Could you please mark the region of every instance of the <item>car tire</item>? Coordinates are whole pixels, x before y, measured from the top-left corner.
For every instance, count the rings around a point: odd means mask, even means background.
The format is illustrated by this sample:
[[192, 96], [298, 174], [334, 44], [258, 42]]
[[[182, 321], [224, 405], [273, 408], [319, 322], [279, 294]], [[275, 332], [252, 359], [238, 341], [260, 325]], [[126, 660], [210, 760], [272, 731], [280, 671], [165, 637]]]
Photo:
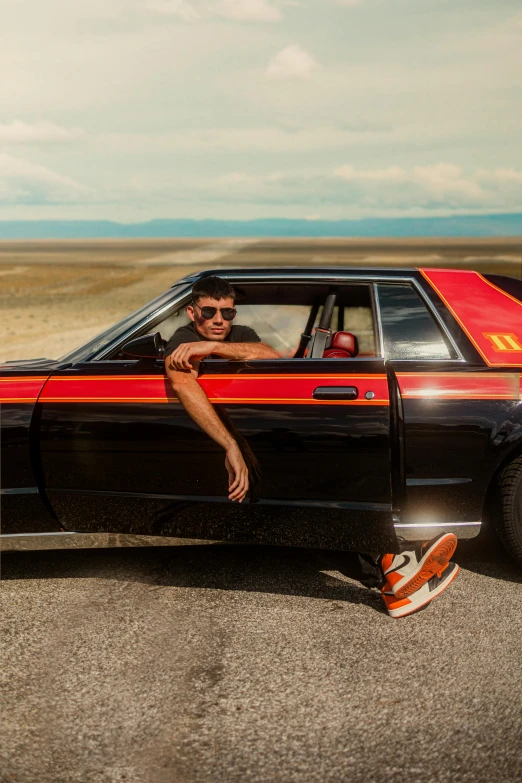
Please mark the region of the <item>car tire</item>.
[[521, 567], [522, 565], [522, 455], [506, 466], [499, 475], [492, 517], [495, 530], [505, 548]]

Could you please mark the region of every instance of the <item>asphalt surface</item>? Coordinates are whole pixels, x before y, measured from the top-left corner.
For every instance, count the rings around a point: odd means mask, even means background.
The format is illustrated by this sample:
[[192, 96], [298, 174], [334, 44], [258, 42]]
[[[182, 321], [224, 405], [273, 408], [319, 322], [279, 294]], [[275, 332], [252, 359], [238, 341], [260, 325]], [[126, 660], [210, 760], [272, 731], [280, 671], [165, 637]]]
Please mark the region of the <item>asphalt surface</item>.
[[364, 783], [397, 780], [454, 781], [522, 781], [522, 573], [495, 545], [474, 543], [458, 550], [461, 572], [451, 587], [425, 610], [399, 621], [386, 616], [379, 593], [366, 589], [347, 574], [355, 574], [350, 556], [309, 550], [221, 545], [62, 552], [8, 553], [2, 556], [0, 780], [4, 783], [56, 783], [258, 781]]

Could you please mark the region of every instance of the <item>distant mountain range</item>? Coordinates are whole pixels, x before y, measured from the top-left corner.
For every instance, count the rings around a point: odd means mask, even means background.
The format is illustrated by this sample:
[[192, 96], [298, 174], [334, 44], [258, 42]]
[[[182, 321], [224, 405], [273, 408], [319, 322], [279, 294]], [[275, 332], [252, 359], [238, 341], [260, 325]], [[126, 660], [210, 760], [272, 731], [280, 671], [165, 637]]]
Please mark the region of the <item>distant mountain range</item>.
[[127, 224], [109, 221], [80, 220], [12, 221], [0, 221], [0, 239], [71, 239], [94, 238], [146, 238], [191, 237], [198, 238], [221, 237], [495, 237], [522, 236], [522, 213], [509, 214], [467, 215], [443, 217], [393, 218], [368, 218], [335, 221], [291, 219], [217, 220], [166, 219]]

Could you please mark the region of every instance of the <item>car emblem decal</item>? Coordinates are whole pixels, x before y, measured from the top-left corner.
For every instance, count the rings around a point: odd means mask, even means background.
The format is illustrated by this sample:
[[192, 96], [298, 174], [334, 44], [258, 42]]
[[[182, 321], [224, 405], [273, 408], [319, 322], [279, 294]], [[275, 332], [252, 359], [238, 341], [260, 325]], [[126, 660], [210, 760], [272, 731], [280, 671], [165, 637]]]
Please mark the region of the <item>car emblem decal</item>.
[[509, 351], [522, 351], [522, 346], [520, 338], [515, 334], [511, 333], [507, 334], [503, 334], [483, 333], [486, 338], [491, 341], [494, 350], [498, 352]]

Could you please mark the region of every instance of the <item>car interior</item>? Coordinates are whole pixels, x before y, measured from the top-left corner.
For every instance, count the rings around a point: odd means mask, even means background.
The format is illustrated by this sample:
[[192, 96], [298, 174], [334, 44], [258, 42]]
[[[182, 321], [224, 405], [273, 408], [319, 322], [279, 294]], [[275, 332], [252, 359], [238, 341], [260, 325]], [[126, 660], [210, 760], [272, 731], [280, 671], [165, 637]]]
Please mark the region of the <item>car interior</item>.
[[[235, 323], [251, 327], [259, 336], [261, 340], [276, 349], [283, 358], [341, 358], [374, 357], [376, 353], [375, 319], [373, 313], [371, 289], [367, 284], [340, 285], [335, 287], [324, 285], [282, 284], [254, 284], [235, 286], [237, 314]], [[168, 341], [176, 329], [188, 323], [189, 319], [185, 311], [187, 302], [149, 329], [149, 333], [160, 332], [161, 338]]]

